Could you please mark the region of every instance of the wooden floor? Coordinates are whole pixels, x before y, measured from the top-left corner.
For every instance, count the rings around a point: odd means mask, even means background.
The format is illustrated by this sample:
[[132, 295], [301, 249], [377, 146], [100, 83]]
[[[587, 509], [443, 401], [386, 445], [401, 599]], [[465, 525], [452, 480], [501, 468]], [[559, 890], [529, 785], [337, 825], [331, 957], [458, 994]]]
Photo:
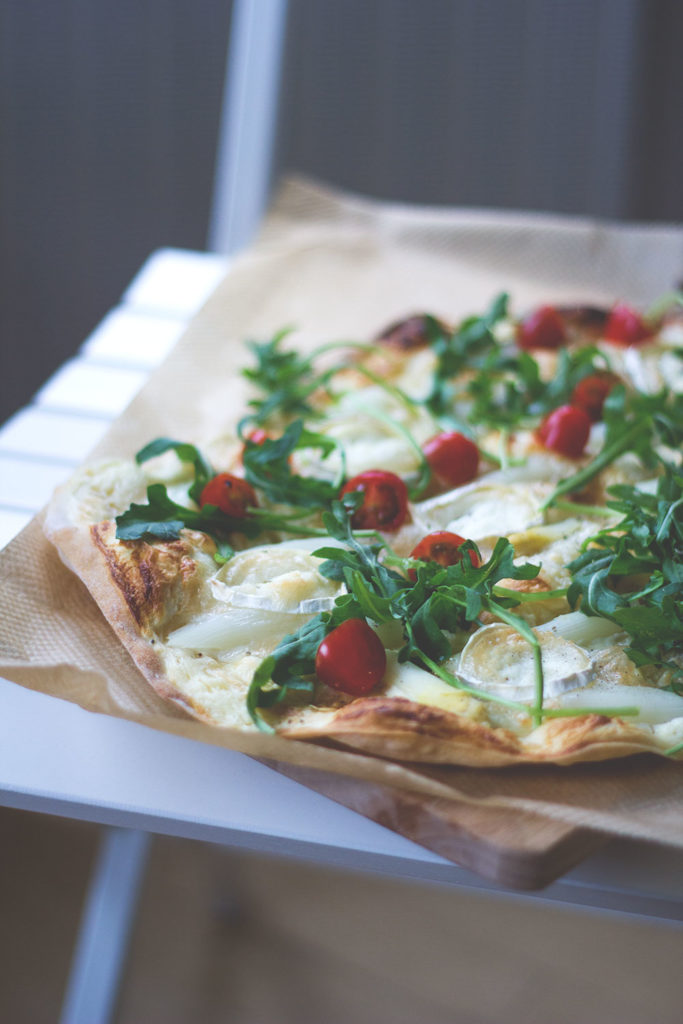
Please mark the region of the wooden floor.
[[[114, 1024], [506, 1024], [679, 1024], [683, 1017], [683, 929], [452, 890], [316, 868], [301, 863], [232, 853], [218, 847], [159, 837], [153, 847]], [[3, 809], [0, 813], [0, 1023], [7, 1024], [52, 1024], [57, 1018], [89, 869], [99, 837], [96, 827]]]

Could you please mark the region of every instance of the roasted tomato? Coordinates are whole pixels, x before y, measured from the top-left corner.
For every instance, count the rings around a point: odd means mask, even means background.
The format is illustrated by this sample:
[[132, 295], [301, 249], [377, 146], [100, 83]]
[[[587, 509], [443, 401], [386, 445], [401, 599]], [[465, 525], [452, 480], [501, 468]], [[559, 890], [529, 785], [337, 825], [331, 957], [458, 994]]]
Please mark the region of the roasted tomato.
[[442, 322], [425, 314], [418, 314], [391, 324], [377, 336], [376, 340], [390, 347], [403, 351], [409, 351], [428, 346], [431, 341], [431, 328], [434, 323], [443, 333], [449, 333], [449, 328]]
[[246, 480], [228, 473], [221, 473], [211, 479], [202, 490], [199, 501], [200, 507], [207, 505], [215, 505], [224, 513], [235, 518], [245, 518], [249, 507], [257, 507], [258, 503], [255, 491]]
[[[411, 558], [435, 562], [442, 566], [447, 567], [456, 564], [462, 560], [464, 553], [461, 549], [466, 539], [450, 531], [435, 531], [425, 536], [416, 546], [411, 553]], [[473, 566], [477, 567], [481, 564], [479, 559], [474, 551], [469, 549], [468, 553]], [[414, 581], [417, 577], [416, 570], [410, 569], [407, 575]]]
[[459, 432], [445, 432], [432, 438], [422, 446], [423, 453], [431, 469], [435, 481], [441, 489], [447, 490], [469, 482], [476, 476], [479, 464], [479, 452], [476, 444]]
[[351, 522], [354, 529], [375, 529], [391, 532], [400, 528], [407, 516], [408, 493], [406, 485], [400, 477], [388, 471], [376, 470], [368, 470], [350, 479], [341, 489], [340, 496], [357, 491], [363, 492], [364, 497], [362, 503], [353, 514]]
[[386, 669], [386, 654], [383, 644], [364, 619], [356, 618], [347, 620], [334, 629], [321, 643], [316, 654], [315, 669], [318, 679], [329, 687], [354, 696], [366, 695], [379, 683]]
[[557, 306], [556, 309], [566, 326], [570, 336], [573, 334], [578, 336], [577, 340], [597, 339], [603, 336], [605, 325], [609, 315], [609, 311], [601, 307], [579, 304]]
[[581, 408], [587, 413], [593, 423], [602, 420], [603, 407], [607, 396], [614, 386], [619, 383], [619, 378], [614, 374], [606, 370], [595, 374], [588, 375], [579, 382], [574, 389], [571, 396], [571, 405]]
[[605, 339], [611, 342], [625, 347], [640, 344], [652, 337], [653, 332], [637, 310], [625, 303], [618, 303], [612, 308], [606, 324], [604, 334]]
[[590, 433], [591, 423], [590, 417], [584, 409], [571, 405], [564, 405], [552, 411], [544, 420], [537, 431], [538, 439], [544, 447], [558, 454], [571, 458], [579, 458], [583, 453]]
[[567, 342], [567, 328], [563, 318], [555, 307], [550, 305], [545, 305], [536, 309], [521, 320], [517, 327], [517, 344], [524, 349], [544, 349], [555, 350]]

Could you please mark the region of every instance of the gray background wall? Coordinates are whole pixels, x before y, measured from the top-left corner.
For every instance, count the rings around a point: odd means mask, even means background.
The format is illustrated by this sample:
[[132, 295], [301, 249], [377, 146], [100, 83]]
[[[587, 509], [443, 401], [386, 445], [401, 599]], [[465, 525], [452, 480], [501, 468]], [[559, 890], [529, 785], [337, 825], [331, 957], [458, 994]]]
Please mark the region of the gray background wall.
[[[290, 0], [277, 170], [294, 169], [362, 193], [407, 201], [561, 211], [621, 219], [682, 220], [683, 6], [678, 0]], [[72, 353], [121, 292], [148, 253], [164, 245], [202, 249], [206, 245], [231, 4], [215, 0], [3, 0], [0, 17], [0, 420], [26, 401], [51, 370]]]

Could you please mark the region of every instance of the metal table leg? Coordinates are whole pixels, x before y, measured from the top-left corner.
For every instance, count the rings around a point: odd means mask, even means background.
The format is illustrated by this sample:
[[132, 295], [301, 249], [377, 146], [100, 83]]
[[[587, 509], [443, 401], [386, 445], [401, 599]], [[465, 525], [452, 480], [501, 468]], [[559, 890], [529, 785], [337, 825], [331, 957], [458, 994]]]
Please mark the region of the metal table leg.
[[124, 965], [130, 931], [135, 915], [138, 893], [148, 854], [150, 834], [137, 830], [109, 827], [104, 832], [86, 899], [60, 1018], [60, 1024], [107, 1024], [113, 1013], [122, 969]]

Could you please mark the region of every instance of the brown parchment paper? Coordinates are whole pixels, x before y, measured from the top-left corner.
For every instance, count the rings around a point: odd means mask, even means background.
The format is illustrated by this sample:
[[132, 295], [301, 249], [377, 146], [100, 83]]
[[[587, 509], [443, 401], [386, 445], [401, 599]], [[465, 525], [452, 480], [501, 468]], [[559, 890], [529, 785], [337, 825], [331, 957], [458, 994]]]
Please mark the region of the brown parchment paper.
[[[156, 435], [166, 434], [198, 442], [226, 430], [244, 411], [247, 392], [237, 370], [248, 360], [242, 343], [249, 338], [265, 339], [282, 326], [295, 326], [292, 342], [304, 349], [333, 339], [366, 340], [394, 318], [425, 310], [450, 319], [481, 310], [500, 289], [511, 293], [516, 311], [541, 300], [610, 303], [619, 297], [647, 304], [683, 278], [683, 232], [679, 227], [602, 224], [582, 219], [470, 210], [405, 207], [340, 194], [300, 180], [289, 180], [281, 188], [258, 241], [240, 257], [164, 363], [108, 433], [95, 454], [131, 454]], [[85, 709], [127, 718], [151, 727], [309, 769], [340, 773], [347, 789], [349, 777], [464, 806], [530, 814], [581, 828], [683, 846], [683, 765], [648, 756], [597, 765], [495, 770], [398, 766], [361, 755], [260, 735], [212, 728], [191, 720], [152, 693], [80, 582], [64, 566], [42, 534], [40, 515], [0, 554], [0, 675], [30, 688], [79, 703]]]

